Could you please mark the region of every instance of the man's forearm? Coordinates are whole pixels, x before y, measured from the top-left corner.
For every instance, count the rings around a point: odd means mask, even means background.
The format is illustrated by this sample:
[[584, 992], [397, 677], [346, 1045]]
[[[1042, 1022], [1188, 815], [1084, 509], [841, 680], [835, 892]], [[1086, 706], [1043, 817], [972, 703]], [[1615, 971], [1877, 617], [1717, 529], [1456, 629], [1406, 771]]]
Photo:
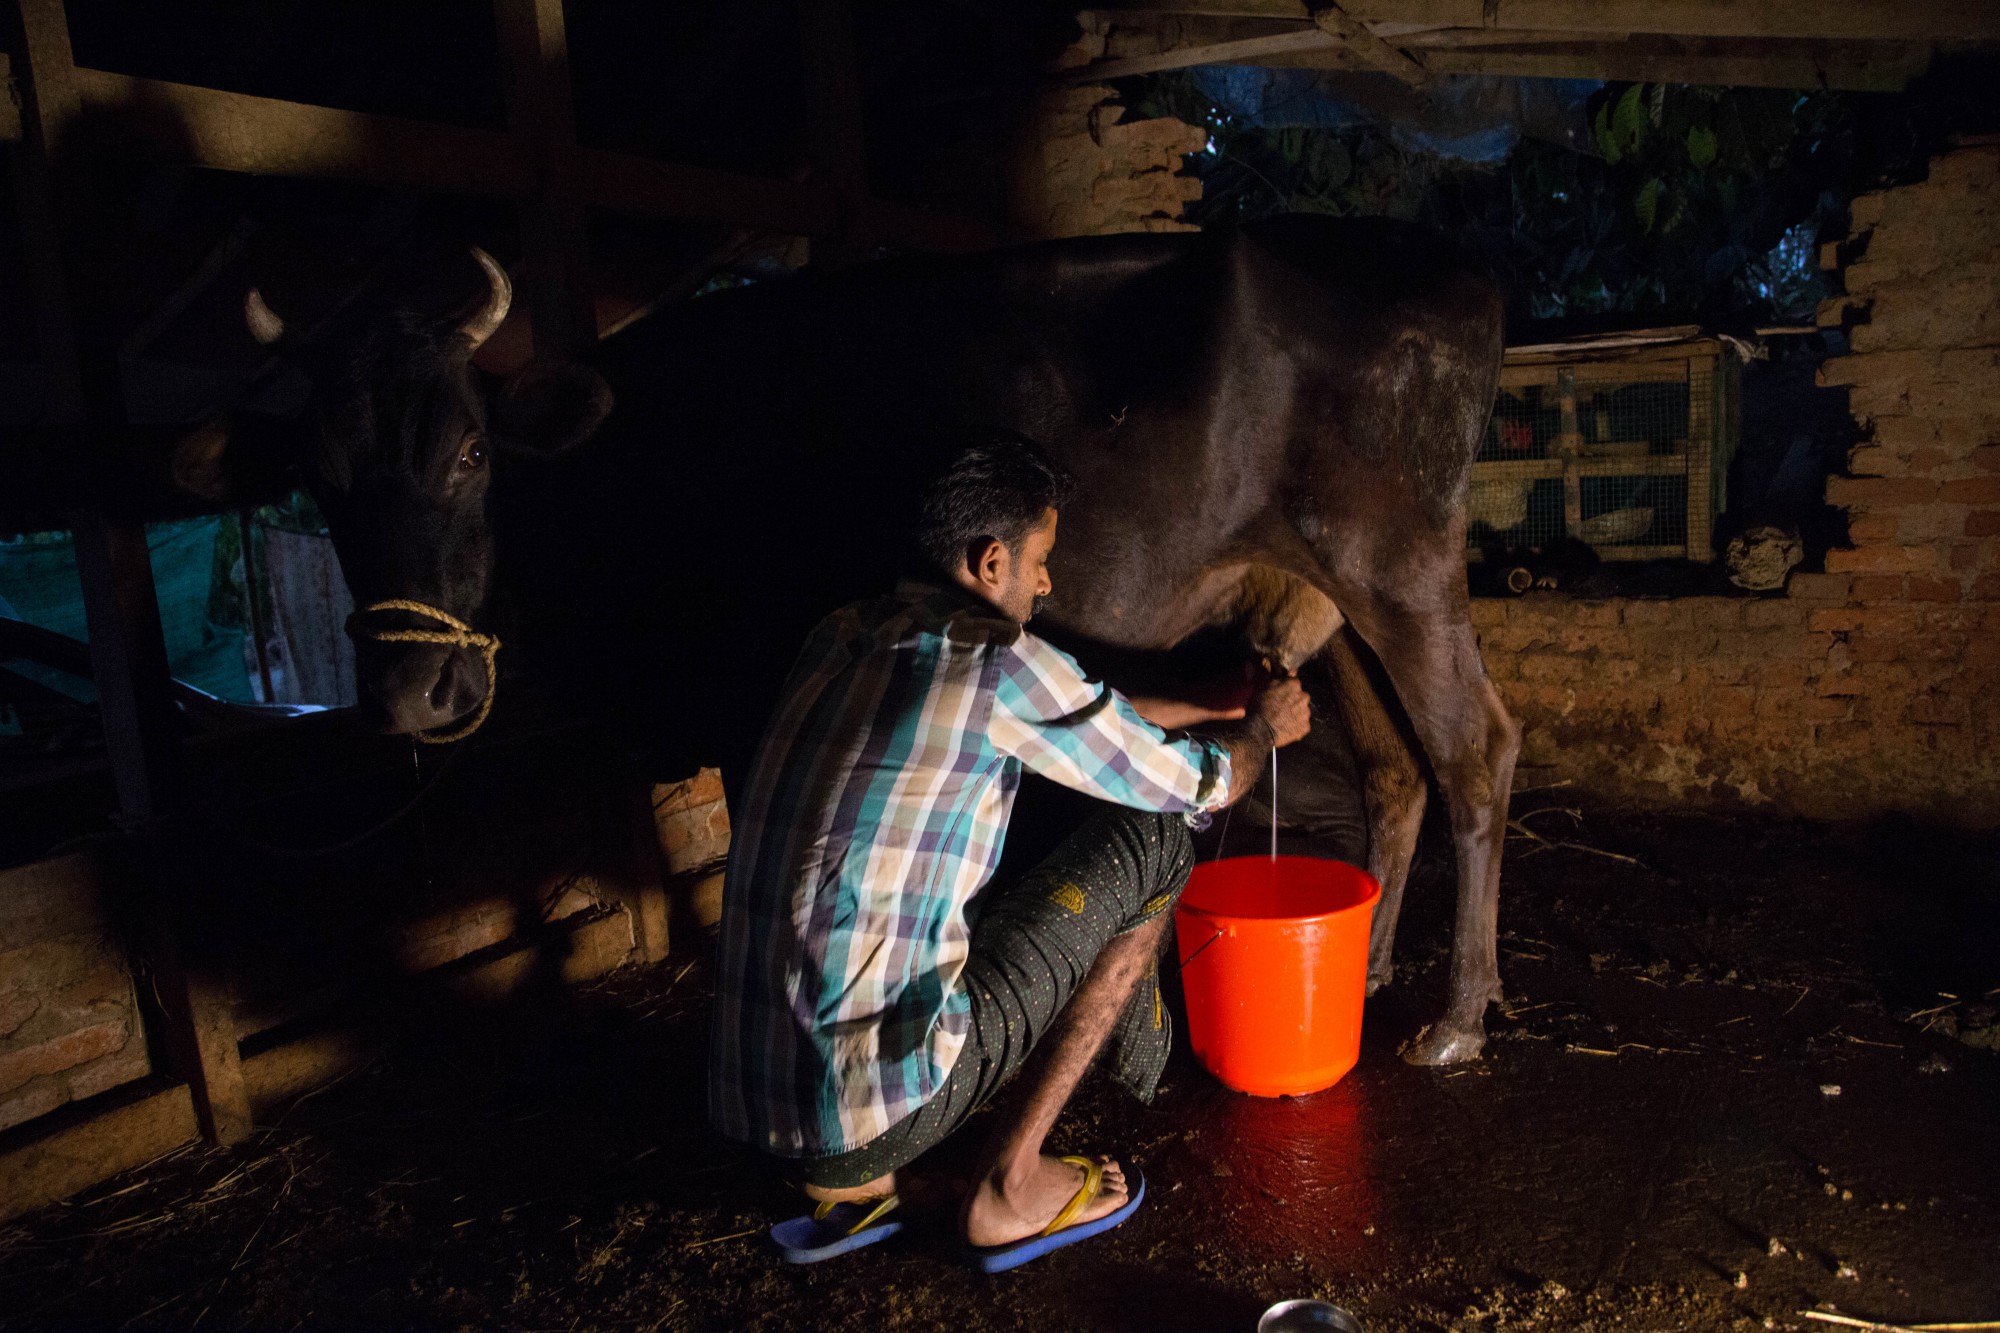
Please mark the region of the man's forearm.
[[1253, 789], [1263, 774], [1274, 745], [1274, 734], [1269, 724], [1260, 716], [1254, 715], [1240, 722], [1200, 728], [1200, 733], [1225, 745], [1230, 756], [1231, 774], [1226, 805], [1232, 805]]

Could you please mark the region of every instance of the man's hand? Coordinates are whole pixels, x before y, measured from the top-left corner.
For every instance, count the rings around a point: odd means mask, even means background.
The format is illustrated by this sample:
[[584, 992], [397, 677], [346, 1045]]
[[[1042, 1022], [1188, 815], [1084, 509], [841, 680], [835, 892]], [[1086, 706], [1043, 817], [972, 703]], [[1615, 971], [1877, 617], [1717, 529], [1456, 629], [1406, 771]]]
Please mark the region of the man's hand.
[[1261, 690], [1251, 704], [1251, 715], [1270, 729], [1273, 746], [1282, 747], [1304, 738], [1311, 730], [1310, 702], [1303, 688], [1296, 678], [1274, 680]]

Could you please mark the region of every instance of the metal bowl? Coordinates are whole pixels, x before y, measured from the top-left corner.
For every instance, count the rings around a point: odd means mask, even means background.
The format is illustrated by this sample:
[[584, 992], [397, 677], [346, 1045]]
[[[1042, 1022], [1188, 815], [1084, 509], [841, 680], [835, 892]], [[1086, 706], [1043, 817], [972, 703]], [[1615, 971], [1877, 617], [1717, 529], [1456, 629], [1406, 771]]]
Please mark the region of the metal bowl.
[[1328, 1302], [1310, 1299], [1300, 1299], [1277, 1303], [1264, 1312], [1257, 1326], [1257, 1333], [1363, 1333], [1362, 1325], [1349, 1311]]

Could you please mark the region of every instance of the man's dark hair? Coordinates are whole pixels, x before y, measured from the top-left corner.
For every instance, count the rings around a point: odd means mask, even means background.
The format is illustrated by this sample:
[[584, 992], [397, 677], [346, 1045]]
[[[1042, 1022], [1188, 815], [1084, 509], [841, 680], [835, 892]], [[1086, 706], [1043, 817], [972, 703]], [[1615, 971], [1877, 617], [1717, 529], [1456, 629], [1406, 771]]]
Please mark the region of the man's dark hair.
[[964, 449], [929, 487], [922, 498], [916, 534], [917, 544], [924, 556], [943, 572], [954, 573], [965, 564], [971, 544], [982, 539], [997, 539], [1016, 552], [1025, 536], [1039, 524], [1048, 508], [1063, 509], [1075, 491], [1075, 482], [1066, 470], [1026, 437], [1005, 433], [985, 436]]

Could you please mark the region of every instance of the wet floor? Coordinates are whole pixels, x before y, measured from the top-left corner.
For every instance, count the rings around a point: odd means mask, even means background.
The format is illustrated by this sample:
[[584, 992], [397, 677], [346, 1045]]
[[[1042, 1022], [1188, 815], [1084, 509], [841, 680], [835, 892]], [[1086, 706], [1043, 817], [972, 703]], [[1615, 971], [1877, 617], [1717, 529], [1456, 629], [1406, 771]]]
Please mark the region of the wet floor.
[[[792, 1270], [769, 1256], [756, 1232], [790, 1206], [784, 1193], [704, 1129], [699, 1071], [708, 1005], [699, 954], [616, 975], [579, 998], [409, 1038], [395, 1056], [298, 1106], [239, 1150], [186, 1152], [0, 1232], [0, 1328], [959, 1329], [1249, 1330], [1269, 1302], [1314, 1294], [1354, 1308], [1370, 1330], [1831, 1328], [1798, 1313], [1815, 1308], [1905, 1324], [2000, 1319], [2000, 1064], [1991, 1017], [2000, 992], [2000, 872], [1992, 844], [1908, 828], [1866, 831], [1697, 819], [1552, 814], [1529, 822], [1579, 847], [1510, 844], [1501, 956], [1508, 998], [1482, 1061], [1442, 1072], [1402, 1065], [1394, 1051], [1431, 1013], [1444, 979], [1450, 867], [1432, 856], [1419, 868], [1396, 985], [1370, 1003], [1361, 1064], [1332, 1091], [1289, 1101], [1229, 1094], [1179, 1055], [1155, 1104], [1141, 1108], [1094, 1081], [1056, 1131], [1063, 1149], [1119, 1152], [1146, 1172], [1149, 1201], [1121, 1230], [996, 1279], [973, 1276], [937, 1227], [824, 1266]], [[938, 1169], [963, 1169], [970, 1143], [942, 1149]]]

